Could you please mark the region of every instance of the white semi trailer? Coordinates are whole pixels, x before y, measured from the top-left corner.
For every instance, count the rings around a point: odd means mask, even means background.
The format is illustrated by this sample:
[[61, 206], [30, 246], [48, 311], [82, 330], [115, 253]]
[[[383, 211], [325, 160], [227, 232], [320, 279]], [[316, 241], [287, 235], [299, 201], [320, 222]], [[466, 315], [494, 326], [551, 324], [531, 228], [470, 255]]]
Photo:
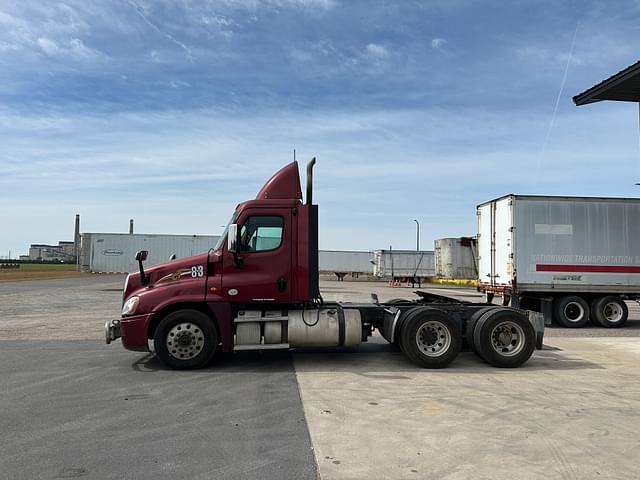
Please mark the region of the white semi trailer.
[[401, 281], [409, 281], [414, 280], [417, 282], [424, 278], [429, 278], [435, 276], [435, 266], [434, 251], [390, 250], [375, 250], [373, 257], [373, 272], [376, 277], [397, 279]]
[[482, 204], [477, 207], [478, 220], [479, 290], [486, 293], [491, 300], [495, 294], [503, 295], [503, 304], [544, 313], [546, 323], [553, 321], [565, 327], [582, 327], [591, 319], [593, 323], [608, 327], [618, 327], [624, 325], [628, 317], [628, 307], [624, 300], [640, 299], [640, 198], [559, 197], [555, 196], [527, 196], [511, 194]]

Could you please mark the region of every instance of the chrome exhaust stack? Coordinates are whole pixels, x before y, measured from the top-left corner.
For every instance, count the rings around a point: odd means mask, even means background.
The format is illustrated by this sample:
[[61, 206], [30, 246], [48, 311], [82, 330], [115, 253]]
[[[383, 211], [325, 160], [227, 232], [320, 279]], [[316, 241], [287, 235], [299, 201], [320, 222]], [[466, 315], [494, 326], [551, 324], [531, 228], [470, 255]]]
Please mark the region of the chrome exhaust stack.
[[313, 168], [316, 162], [316, 158], [314, 157], [307, 163], [306, 176], [307, 185], [306, 188], [306, 205], [312, 205], [312, 201], [313, 179]]

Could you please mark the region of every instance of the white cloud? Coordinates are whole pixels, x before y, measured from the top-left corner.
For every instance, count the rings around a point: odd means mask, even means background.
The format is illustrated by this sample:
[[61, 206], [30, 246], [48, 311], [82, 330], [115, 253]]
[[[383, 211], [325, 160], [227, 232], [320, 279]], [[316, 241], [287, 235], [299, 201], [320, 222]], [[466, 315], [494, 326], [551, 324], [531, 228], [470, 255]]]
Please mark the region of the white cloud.
[[203, 15], [201, 20], [204, 25], [211, 25], [219, 27], [231, 27], [237, 23], [233, 20], [221, 15]]
[[327, 10], [334, 7], [336, 4], [336, 0], [227, 0], [222, 3], [232, 6], [249, 8], [268, 7], [284, 8], [285, 7], [300, 7], [310, 9]]
[[442, 38], [433, 38], [431, 41], [431, 45], [433, 49], [440, 49], [446, 42], [446, 40]]
[[40, 47], [46, 54], [51, 55], [55, 55], [59, 53], [60, 49], [57, 44], [57, 43], [47, 38], [38, 38], [37, 42]]
[[51, 57], [66, 57], [77, 60], [93, 60], [105, 57], [104, 55], [96, 50], [86, 46], [82, 40], [78, 38], [72, 38], [66, 41], [59, 41], [57, 42], [49, 38], [41, 37], [37, 39], [36, 43], [45, 54]]
[[[545, 114], [523, 115], [465, 109], [378, 110], [358, 113], [337, 111], [251, 111], [246, 113], [210, 110], [95, 114], [32, 115], [0, 110], [0, 129], [7, 134], [0, 157], [4, 175], [0, 177], [0, 202], [17, 206], [11, 209], [0, 209], [0, 225], [11, 225], [14, 210], [29, 218], [29, 223], [16, 223], [16, 239], [1, 237], [0, 250], [23, 250], [29, 242], [42, 241], [43, 231], [55, 236], [51, 240], [67, 238], [66, 222], [79, 211], [88, 230], [115, 230], [130, 217], [133, 204], [146, 231], [205, 231], [224, 222], [237, 201], [253, 197], [264, 180], [290, 159], [292, 146], [298, 146], [298, 159], [318, 155], [316, 196], [322, 207], [321, 242], [325, 248], [379, 249], [382, 245], [408, 246], [394, 219], [398, 215], [401, 228], [407, 218], [437, 214], [460, 220], [455, 226], [431, 223], [429, 235], [438, 238], [475, 232], [475, 204], [508, 192], [554, 194], [633, 195], [636, 188], [628, 177], [637, 157], [637, 133], [632, 111], [623, 118], [624, 106], [612, 107], [596, 116], [576, 110], [560, 113], [545, 156], [539, 153], [549, 117]], [[352, 238], [332, 237], [334, 230], [354, 227]], [[363, 196], [353, 184], [377, 195]], [[390, 219], [382, 228], [375, 218]], [[420, 206], [415, 206], [415, 192], [420, 192]], [[212, 219], [203, 225], [202, 218]]]
[[369, 43], [366, 47], [367, 54], [372, 57], [378, 59], [383, 59], [388, 58], [390, 54], [387, 48], [381, 45], [373, 43]]
[[189, 82], [187, 82], [179, 80], [170, 80], [168, 84], [170, 87], [176, 89], [189, 87], [191, 86]]

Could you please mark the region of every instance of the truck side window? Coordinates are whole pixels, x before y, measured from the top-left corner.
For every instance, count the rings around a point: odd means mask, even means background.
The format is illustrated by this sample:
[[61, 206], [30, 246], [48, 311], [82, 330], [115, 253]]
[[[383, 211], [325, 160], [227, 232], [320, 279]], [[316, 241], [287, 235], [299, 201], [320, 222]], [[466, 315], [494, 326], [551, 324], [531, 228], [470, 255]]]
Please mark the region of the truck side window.
[[250, 216], [244, 223], [241, 230], [240, 250], [244, 252], [256, 252], [274, 250], [280, 247], [282, 240], [284, 224], [283, 218], [278, 216]]

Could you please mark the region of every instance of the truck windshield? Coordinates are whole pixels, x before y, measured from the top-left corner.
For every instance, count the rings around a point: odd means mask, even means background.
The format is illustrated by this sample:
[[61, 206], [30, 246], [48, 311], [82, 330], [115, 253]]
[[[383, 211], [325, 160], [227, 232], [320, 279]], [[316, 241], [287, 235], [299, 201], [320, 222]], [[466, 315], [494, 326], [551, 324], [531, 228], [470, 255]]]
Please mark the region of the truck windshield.
[[226, 240], [229, 227], [230, 224], [234, 223], [237, 217], [237, 212], [234, 212], [227, 224], [224, 230], [215, 246], [213, 250], [216, 251], [221, 248]]

